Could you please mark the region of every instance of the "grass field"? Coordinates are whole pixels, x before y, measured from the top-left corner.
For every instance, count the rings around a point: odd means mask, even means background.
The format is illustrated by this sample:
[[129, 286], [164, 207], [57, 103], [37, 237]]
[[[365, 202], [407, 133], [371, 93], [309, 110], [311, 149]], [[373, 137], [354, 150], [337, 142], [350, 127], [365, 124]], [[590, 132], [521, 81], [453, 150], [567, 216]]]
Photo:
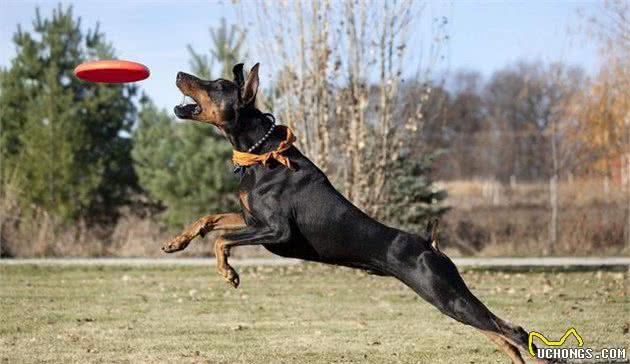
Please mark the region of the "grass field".
[[[54, 362], [59, 363], [137, 363], [141, 362], [196, 363], [508, 363], [507, 359], [484, 337], [474, 330], [445, 317], [394, 279], [370, 276], [354, 270], [311, 264], [281, 267], [252, 267], [240, 269], [242, 287], [236, 290], [227, 286], [212, 268], [185, 267], [155, 268], [0, 266], [0, 363]], [[508, 273], [470, 270], [463, 275], [476, 294], [499, 316], [558, 340], [569, 326], [576, 327], [588, 347], [628, 347], [629, 310], [628, 272], [604, 272]]]

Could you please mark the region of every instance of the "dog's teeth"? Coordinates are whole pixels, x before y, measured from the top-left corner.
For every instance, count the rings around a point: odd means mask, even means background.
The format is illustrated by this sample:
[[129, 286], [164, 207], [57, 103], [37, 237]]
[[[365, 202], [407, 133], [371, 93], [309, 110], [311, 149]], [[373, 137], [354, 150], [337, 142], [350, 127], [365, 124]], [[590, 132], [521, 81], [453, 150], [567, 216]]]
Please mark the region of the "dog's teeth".
[[186, 95], [183, 95], [182, 98], [180, 105], [184, 105], [186, 100]]

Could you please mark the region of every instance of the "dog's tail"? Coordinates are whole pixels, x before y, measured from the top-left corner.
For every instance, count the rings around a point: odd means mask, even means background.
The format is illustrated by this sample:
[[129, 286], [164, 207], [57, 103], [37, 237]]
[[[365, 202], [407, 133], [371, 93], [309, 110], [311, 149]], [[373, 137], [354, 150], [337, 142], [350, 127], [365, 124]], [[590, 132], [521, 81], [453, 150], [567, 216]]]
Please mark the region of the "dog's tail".
[[437, 252], [440, 252], [438, 239], [439, 227], [439, 221], [437, 218], [433, 218], [428, 221], [426, 226], [425, 233], [429, 242], [431, 243], [431, 247]]

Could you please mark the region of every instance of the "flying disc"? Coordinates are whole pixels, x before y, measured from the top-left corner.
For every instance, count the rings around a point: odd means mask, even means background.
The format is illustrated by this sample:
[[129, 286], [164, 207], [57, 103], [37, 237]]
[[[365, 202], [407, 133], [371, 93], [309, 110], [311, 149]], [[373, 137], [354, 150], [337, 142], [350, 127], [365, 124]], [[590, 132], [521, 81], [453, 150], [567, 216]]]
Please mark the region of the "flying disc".
[[150, 74], [149, 69], [142, 64], [135, 62], [123, 60], [101, 60], [86, 62], [79, 65], [74, 69], [75, 76], [83, 80], [93, 82], [114, 83], [136, 82], [148, 78]]

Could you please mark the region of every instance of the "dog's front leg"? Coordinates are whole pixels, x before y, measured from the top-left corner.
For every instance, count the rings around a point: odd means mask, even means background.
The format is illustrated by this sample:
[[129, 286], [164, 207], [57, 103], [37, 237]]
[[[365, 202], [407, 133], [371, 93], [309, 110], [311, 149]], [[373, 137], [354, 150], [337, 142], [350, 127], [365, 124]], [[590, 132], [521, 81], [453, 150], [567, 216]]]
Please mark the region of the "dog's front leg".
[[239, 287], [240, 279], [238, 273], [229, 265], [228, 261], [229, 253], [229, 249], [226, 245], [226, 242], [222, 235], [215, 240], [214, 247], [214, 251], [216, 259], [217, 260], [216, 265], [218, 273], [222, 275], [226, 281], [230, 284], [235, 288]]
[[226, 234], [218, 238], [215, 242], [215, 255], [217, 259], [217, 270], [225, 279], [229, 283], [235, 288], [239, 287], [240, 281], [238, 273], [229, 265], [228, 260], [230, 249], [236, 246], [286, 243], [290, 241], [290, 227], [287, 225], [275, 228], [263, 227], [247, 227], [241, 230]]
[[162, 250], [167, 253], [171, 253], [185, 249], [194, 238], [198, 236], [204, 237], [203, 236], [213, 230], [234, 230], [246, 227], [242, 214], [238, 213], [224, 213], [220, 214], [212, 214], [201, 218], [192, 224], [179, 235], [163, 245]]

